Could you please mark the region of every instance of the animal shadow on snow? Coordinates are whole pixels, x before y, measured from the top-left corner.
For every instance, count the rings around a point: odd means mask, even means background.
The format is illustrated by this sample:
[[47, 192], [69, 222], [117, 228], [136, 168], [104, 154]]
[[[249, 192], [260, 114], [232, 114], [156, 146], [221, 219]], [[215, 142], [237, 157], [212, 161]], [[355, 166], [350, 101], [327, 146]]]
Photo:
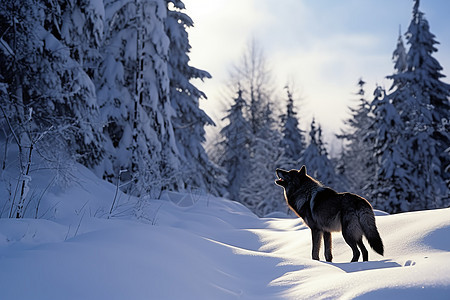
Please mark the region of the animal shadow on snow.
[[[403, 266], [398, 263], [393, 261], [386, 260], [383, 260], [379, 261], [358, 262], [346, 263], [326, 263], [333, 266], [334, 266], [343, 270], [344, 272], [349, 273], [364, 271], [370, 270], [401, 267]], [[409, 266], [413, 265], [415, 264], [411, 264]], [[407, 264], [404, 266], [408, 266]]]

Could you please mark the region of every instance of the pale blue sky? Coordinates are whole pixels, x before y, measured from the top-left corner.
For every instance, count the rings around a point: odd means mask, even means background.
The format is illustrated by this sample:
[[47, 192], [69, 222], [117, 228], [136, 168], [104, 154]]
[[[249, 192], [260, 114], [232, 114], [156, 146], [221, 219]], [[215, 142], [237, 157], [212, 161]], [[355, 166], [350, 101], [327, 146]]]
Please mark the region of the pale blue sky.
[[[192, 48], [191, 58], [193, 66], [207, 70], [214, 78], [196, 85], [209, 96], [202, 104], [205, 109], [216, 121], [223, 117], [222, 106], [219, 102], [223, 100], [220, 91], [226, 82], [231, 64], [236, 63], [243, 52], [247, 42], [254, 37], [262, 44], [279, 86], [283, 87], [287, 80], [293, 80], [296, 85], [297, 96], [302, 98], [300, 117], [304, 119], [303, 128], [314, 115], [327, 132], [338, 132], [342, 119], [346, 118], [351, 100], [357, 98], [354, 94], [357, 90], [356, 84], [361, 75], [366, 82], [366, 95], [371, 98], [376, 83], [389, 88], [390, 82], [384, 78], [394, 72], [391, 57], [396, 44], [400, 24], [404, 34], [409, 24], [412, 14], [413, 0], [215, 0], [184, 0], [188, 14], [194, 21], [195, 27], [189, 31]], [[443, 73], [450, 77], [450, 0], [422, 0], [420, 7], [430, 24], [430, 28], [440, 43], [436, 57], [444, 69]]]

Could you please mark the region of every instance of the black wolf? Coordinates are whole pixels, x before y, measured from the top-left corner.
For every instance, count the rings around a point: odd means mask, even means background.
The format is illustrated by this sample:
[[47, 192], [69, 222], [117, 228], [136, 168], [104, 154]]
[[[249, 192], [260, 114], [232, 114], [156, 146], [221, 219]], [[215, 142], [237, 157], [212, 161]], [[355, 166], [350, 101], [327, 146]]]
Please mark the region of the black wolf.
[[384, 248], [383, 243], [376, 226], [374, 213], [371, 204], [365, 199], [357, 195], [349, 193], [338, 193], [332, 189], [324, 186], [306, 173], [306, 167], [304, 166], [299, 170], [292, 170], [288, 171], [277, 169], [276, 172], [278, 178], [275, 183], [284, 188], [284, 195], [289, 207], [300, 217], [301, 217], [311, 230], [312, 234], [312, 259], [319, 260], [319, 252], [321, 244], [321, 239], [323, 236], [325, 247], [325, 257], [328, 262], [332, 262], [331, 232], [336, 231], [341, 231], [346, 242], [351, 248], [353, 252], [352, 262], [358, 261], [360, 254], [358, 246], [361, 250], [364, 262], [368, 260], [368, 252], [363, 243], [362, 237], [365, 235], [371, 247], [379, 254], [383, 256]]

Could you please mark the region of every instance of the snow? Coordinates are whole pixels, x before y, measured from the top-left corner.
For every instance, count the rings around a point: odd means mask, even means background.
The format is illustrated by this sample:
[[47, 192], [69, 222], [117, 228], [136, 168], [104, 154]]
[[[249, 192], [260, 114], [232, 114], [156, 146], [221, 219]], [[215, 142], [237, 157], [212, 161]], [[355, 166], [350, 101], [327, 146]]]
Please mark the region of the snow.
[[[449, 299], [450, 289], [450, 208], [389, 215], [377, 211], [377, 224], [385, 245], [385, 257], [380, 256], [369, 249], [369, 262], [349, 263], [351, 251], [337, 232], [333, 236], [334, 262], [314, 261], [310, 258], [310, 232], [300, 219], [287, 218], [279, 213], [271, 218], [259, 218], [239, 203], [225, 199], [191, 193], [166, 192], [158, 199], [135, 198], [119, 193], [113, 213], [109, 214], [116, 187], [98, 179], [84, 167], [75, 164], [72, 171], [74, 183], [68, 186], [54, 186], [46, 191], [40, 202], [39, 214], [44, 216], [40, 219], [0, 219], [0, 299], [297, 299], [353, 298], [374, 299]], [[40, 195], [51, 177], [48, 170], [34, 172], [29, 193]], [[6, 182], [12, 178], [6, 169], [1, 175], [0, 198], [7, 199]], [[34, 215], [31, 202], [26, 213]]]

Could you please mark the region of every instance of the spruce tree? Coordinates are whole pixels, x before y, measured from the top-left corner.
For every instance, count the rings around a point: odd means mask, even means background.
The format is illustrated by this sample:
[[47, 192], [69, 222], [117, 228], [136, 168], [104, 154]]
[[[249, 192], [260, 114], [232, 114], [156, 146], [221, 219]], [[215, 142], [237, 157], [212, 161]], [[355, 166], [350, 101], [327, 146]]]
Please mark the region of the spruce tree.
[[203, 146], [205, 139], [205, 125], [215, 125], [213, 121], [199, 106], [200, 99], [206, 99], [205, 94], [199, 90], [191, 83], [191, 79], [200, 79], [211, 78], [210, 73], [195, 68], [189, 65], [189, 53], [191, 48], [188, 37], [187, 29], [193, 26], [193, 21], [183, 12], [184, 4], [180, 1], [165, 0], [168, 4], [173, 3], [173, 9], [169, 9], [165, 24], [166, 32], [170, 42], [169, 51], [170, 100], [176, 115], [172, 118], [177, 145], [182, 160], [181, 171], [183, 175], [184, 188], [199, 188], [217, 195], [222, 194], [224, 190], [225, 177], [223, 171], [209, 159]]
[[365, 83], [361, 78], [358, 82], [359, 89], [357, 93], [359, 97], [359, 105], [355, 108], [349, 107], [351, 116], [345, 123], [349, 127], [336, 137], [343, 139], [345, 145], [338, 164], [338, 168], [342, 170], [343, 175], [348, 179], [351, 185], [351, 189], [358, 193], [362, 193], [362, 189], [368, 182], [374, 174], [374, 161], [372, 153], [373, 140], [368, 136], [369, 128], [373, 121], [373, 116], [370, 112], [370, 105], [365, 96], [365, 92], [364, 87]]
[[374, 176], [364, 188], [366, 194], [371, 201], [374, 207], [388, 212], [393, 213], [410, 210], [414, 205], [415, 198], [420, 196], [416, 191], [415, 186], [416, 182], [412, 172], [414, 168], [413, 163], [409, 160], [407, 150], [408, 144], [403, 133], [405, 126], [397, 109], [386, 95], [383, 88], [377, 87], [374, 92], [374, 99], [372, 103], [374, 118], [370, 128], [371, 136], [375, 143], [372, 151], [376, 160], [376, 167]]
[[432, 54], [438, 50], [433, 46], [437, 44], [434, 35], [430, 32], [428, 22], [419, 8], [419, 1], [415, 0], [413, 11], [413, 17], [405, 37], [410, 47], [407, 53], [406, 62], [407, 66], [405, 70], [388, 77], [393, 80], [392, 92], [388, 96], [391, 102], [397, 109], [404, 124], [403, 134], [407, 144], [406, 150], [410, 161], [416, 166], [411, 172], [415, 179], [415, 189], [421, 197], [417, 199], [410, 209], [419, 209], [441, 207], [447, 205], [448, 199], [448, 189], [445, 183], [445, 168], [448, 161], [445, 152], [449, 144], [449, 137], [448, 130], [445, 126], [449, 109], [450, 86], [440, 80], [444, 76], [441, 72], [442, 68]]
[[126, 181], [130, 179], [133, 183], [131, 187], [136, 194], [150, 193], [156, 196], [163, 189], [178, 189], [184, 186], [180, 169], [180, 157], [177, 147], [172, 122], [175, 113], [170, 100], [170, 84], [168, 63], [169, 41], [166, 34], [164, 21], [167, 16], [167, 3], [161, 0], [120, 1], [105, 1], [106, 28], [105, 43], [102, 49], [103, 59], [99, 69], [97, 87], [102, 115], [106, 124], [107, 148], [109, 155], [98, 169], [99, 173], [108, 179], [116, 178], [120, 170], [127, 170], [122, 179]]
[[245, 101], [242, 97], [242, 91], [238, 90], [238, 95], [230, 109], [227, 112], [227, 116], [222, 120], [228, 120], [228, 124], [220, 132], [223, 138], [221, 142], [221, 146], [223, 150], [223, 154], [218, 163], [227, 171], [227, 180], [228, 182], [227, 189], [230, 199], [240, 201], [240, 192], [242, 184], [248, 180], [246, 180], [250, 165], [249, 162], [250, 155], [249, 150], [249, 143], [251, 139], [251, 128], [248, 122], [244, 117], [243, 110], [246, 105]]
[[[417, 91], [426, 103], [432, 106], [427, 108], [432, 111], [433, 121], [437, 124], [441, 124], [442, 119], [447, 119], [450, 106], [449, 100], [450, 94], [450, 85], [441, 81], [441, 78], [446, 77], [441, 72], [443, 69], [437, 60], [433, 57], [433, 53], [438, 51], [435, 47], [438, 43], [435, 39], [435, 35], [431, 33], [428, 21], [424, 18], [424, 13], [419, 10], [419, 0], [415, 0], [413, 11], [413, 17], [406, 33], [407, 42], [410, 46], [407, 55], [407, 68], [402, 77], [406, 77], [415, 84]], [[443, 141], [448, 143], [448, 139]]]
[[297, 113], [294, 108], [294, 99], [289, 87], [286, 87], [287, 91], [287, 95], [288, 99], [286, 109], [286, 113], [281, 116], [282, 122], [282, 139], [280, 143], [281, 146], [284, 150], [286, 165], [282, 166], [283, 168], [290, 169], [298, 168], [297, 163], [301, 156], [306, 146], [304, 134], [304, 131], [299, 128]]
[[309, 144], [305, 150], [300, 160], [304, 165], [305, 163], [310, 175], [323, 183], [323, 184], [339, 190], [340, 184], [336, 177], [335, 170], [332, 162], [329, 158], [324, 144], [322, 140], [322, 131], [320, 125], [316, 127], [315, 119], [312, 119], [311, 125], [309, 134], [310, 138]]
[[410, 24], [406, 36], [410, 47], [407, 56], [408, 70], [404, 73], [407, 78], [411, 72], [414, 82], [418, 83], [416, 95], [420, 93], [427, 103], [427, 107], [421, 107], [432, 112], [432, 120], [430, 126], [433, 130], [432, 135], [438, 145], [436, 150], [441, 162], [441, 168], [440, 172], [441, 176], [448, 180], [450, 179], [450, 173], [446, 172], [445, 168], [450, 162], [450, 157], [444, 152], [450, 144], [450, 126], [449, 122], [450, 100], [450, 85], [440, 80], [446, 76], [440, 72], [443, 70], [439, 62], [431, 55], [438, 50], [434, 46], [440, 43], [435, 40], [435, 35], [431, 33], [428, 22], [425, 18], [423, 13], [419, 9], [419, 0], [416, 0], [413, 9], [413, 19]]
[[280, 135], [276, 128], [276, 124], [271, 107], [268, 103], [264, 111], [264, 121], [262, 126], [253, 141], [253, 151], [249, 159], [249, 171], [247, 177], [250, 180], [245, 180], [245, 184], [241, 187], [240, 194], [241, 202], [259, 216], [264, 216], [275, 211], [286, 212], [287, 208], [284, 198], [280, 195], [278, 190], [274, 189], [273, 182], [276, 168], [284, 166], [286, 158], [283, 149], [279, 146], [280, 142]]

